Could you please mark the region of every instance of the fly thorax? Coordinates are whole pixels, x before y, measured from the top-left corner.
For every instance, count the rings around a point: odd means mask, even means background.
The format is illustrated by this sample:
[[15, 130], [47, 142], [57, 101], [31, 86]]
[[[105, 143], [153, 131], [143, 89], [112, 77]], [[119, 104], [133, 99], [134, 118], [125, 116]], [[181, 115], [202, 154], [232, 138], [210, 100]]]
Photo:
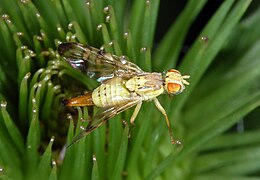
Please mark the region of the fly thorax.
[[132, 78], [127, 81], [126, 84], [125, 83], [127, 89], [132, 92], [138, 92], [138, 89], [142, 88], [144, 85], [146, 81], [142, 76], [136, 76]]
[[164, 89], [163, 88], [163, 82], [162, 75], [159, 73], [145, 73], [147, 74], [138, 75], [133, 77], [126, 82], [126, 87], [130, 92], [134, 92], [138, 94], [144, 98], [144, 100], [150, 100], [159, 95], [163, 93]]

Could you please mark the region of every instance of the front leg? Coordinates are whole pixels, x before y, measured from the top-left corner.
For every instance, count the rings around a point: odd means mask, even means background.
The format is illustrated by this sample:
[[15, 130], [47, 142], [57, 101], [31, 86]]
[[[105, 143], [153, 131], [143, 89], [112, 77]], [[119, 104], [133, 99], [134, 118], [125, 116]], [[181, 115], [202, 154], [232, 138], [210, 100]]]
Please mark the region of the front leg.
[[134, 122], [140, 110], [142, 103], [142, 101], [140, 101], [136, 106], [134, 111], [130, 119], [130, 123], [133, 125], [134, 125]]
[[158, 110], [164, 115], [168, 128], [172, 144], [180, 144], [180, 142], [178, 141], [174, 142], [176, 141], [174, 140], [172, 131], [171, 124], [168, 118], [167, 114], [165, 110], [162, 106], [157, 98], [154, 98], [154, 102]]

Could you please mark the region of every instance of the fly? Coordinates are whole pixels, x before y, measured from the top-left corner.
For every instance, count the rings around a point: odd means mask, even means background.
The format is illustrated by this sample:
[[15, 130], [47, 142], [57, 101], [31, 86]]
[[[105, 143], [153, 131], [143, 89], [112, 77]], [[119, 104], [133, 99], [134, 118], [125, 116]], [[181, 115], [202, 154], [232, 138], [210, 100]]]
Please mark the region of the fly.
[[173, 137], [172, 132], [171, 125], [166, 112], [156, 97], [166, 92], [169, 94], [174, 95], [180, 94], [185, 89], [185, 85], [190, 85], [186, 80], [191, 76], [187, 75], [182, 75], [178, 70], [172, 69], [169, 70], [165, 73], [149, 72], [145, 72], [135, 64], [126, 60], [124, 56], [120, 57], [107, 53], [102, 50], [89, 46], [73, 42], [59, 44], [58, 52], [66, 61], [70, 63], [73, 68], [78, 69], [85, 73], [89, 76], [98, 80], [101, 84], [94, 90], [83, 95], [69, 99], [63, 101], [64, 105], [69, 106], [97, 106], [99, 109], [85, 129], [73, 140], [72, 144], [90, 133], [103, 124], [109, 119], [122, 112], [134, 106], [136, 106], [130, 120], [133, 124], [144, 101], [153, 101], [160, 112], [164, 115], [169, 131], [171, 141], [174, 145], [176, 143]]

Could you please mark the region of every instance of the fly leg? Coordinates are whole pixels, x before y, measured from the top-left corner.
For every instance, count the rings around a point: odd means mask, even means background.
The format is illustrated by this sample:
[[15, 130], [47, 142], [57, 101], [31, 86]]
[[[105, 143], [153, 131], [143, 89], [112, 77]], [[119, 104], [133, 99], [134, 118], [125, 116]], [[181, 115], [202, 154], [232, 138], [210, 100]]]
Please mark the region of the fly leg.
[[162, 106], [157, 98], [154, 98], [154, 102], [158, 110], [164, 115], [168, 128], [172, 144], [177, 144], [175, 143], [179, 144], [181, 142], [177, 141], [174, 140], [172, 131], [171, 124], [168, 118], [167, 114], [165, 110]]
[[133, 125], [134, 125], [134, 122], [140, 110], [142, 103], [142, 101], [140, 101], [136, 106], [132, 115], [130, 119], [130, 123]]

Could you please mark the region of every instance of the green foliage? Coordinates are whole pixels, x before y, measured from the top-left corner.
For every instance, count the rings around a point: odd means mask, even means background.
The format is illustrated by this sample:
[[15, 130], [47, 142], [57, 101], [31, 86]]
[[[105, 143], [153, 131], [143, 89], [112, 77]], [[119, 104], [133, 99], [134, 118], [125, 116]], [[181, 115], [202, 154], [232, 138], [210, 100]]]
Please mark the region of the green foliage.
[[[250, 0], [238, 1], [232, 0], [224, 1], [210, 19], [178, 66], [181, 49], [192, 24], [207, 2], [206, 0], [197, 1], [189, 0], [183, 10], [152, 54], [153, 42], [160, 1], [156, 0], [144, 1], [133, 1], [93, 0], [89, 1], [77, 0], [73, 1], [63, 0], [28, 1], [0, 0], [0, 7], [0, 72], [0, 98], [1, 102], [0, 119], [0, 179], [7, 179], [150, 179], [259, 179], [260, 157], [259, 122], [260, 88], [259, 84], [260, 70], [260, 13], [259, 8], [242, 19], [251, 2]], [[181, 141], [182, 145], [172, 145], [162, 116], [151, 103], [145, 103], [137, 118], [134, 128], [128, 123], [132, 111], [127, 111], [111, 119], [108, 123], [73, 145], [67, 150], [65, 145], [71, 142], [75, 134], [80, 132], [82, 126], [87, 126], [88, 112], [86, 108], [69, 109], [61, 106], [60, 100], [65, 97], [70, 97], [85, 90], [92, 90], [98, 84], [85, 75], [75, 70], [58, 55], [56, 50], [59, 43], [66, 41], [75, 41], [88, 44], [95, 47], [104, 47], [106, 51], [119, 55], [127, 55], [129, 59], [147, 71], [177, 68], [184, 74], [190, 74], [190, 85], [184, 93], [173, 98], [159, 97], [174, 125], [174, 136]], [[232, 130], [243, 119], [245, 130], [241, 132]]]

